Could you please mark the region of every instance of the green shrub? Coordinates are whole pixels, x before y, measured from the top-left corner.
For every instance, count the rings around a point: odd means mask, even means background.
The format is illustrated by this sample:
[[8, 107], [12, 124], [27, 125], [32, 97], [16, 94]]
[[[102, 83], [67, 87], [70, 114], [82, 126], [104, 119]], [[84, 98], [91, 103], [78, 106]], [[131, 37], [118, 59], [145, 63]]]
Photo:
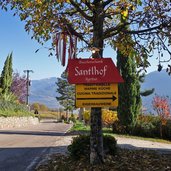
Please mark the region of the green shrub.
[[122, 134], [126, 134], [126, 127], [124, 125], [123, 126], [119, 120], [117, 121], [115, 121], [112, 125], [112, 131], [113, 133]]
[[9, 116], [30, 116], [30, 115], [34, 116], [31, 112], [30, 113], [26, 105], [15, 103], [13, 102], [0, 100], [0, 116], [8, 117]]
[[154, 123], [148, 122], [150, 123], [145, 122], [147, 123], [137, 123], [133, 129], [132, 134], [137, 136], [148, 137], [152, 138], [159, 137], [159, 130], [158, 126], [153, 124]]
[[167, 121], [166, 125], [163, 125], [163, 130], [162, 128], [163, 133], [161, 134], [163, 134], [163, 138], [169, 140], [171, 140], [171, 119]]
[[112, 136], [108, 135], [104, 135], [106, 136], [103, 136], [103, 142], [104, 150], [105, 154], [114, 155], [115, 155], [116, 151], [116, 147], [117, 143], [116, 139]]
[[132, 128], [132, 134], [138, 136], [148, 137], [153, 138], [158, 137], [160, 136], [159, 127], [159, 118], [155, 116], [151, 115], [139, 115], [138, 120], [137, 118], [137, 122], [134, 128]]
[[[150, 115], [139, 115], [136, 123], [135, 126], [131, 127], [130, 128], [130, 135], [141, 136], [141, 137], [156, 138], [161, 138], [160, 133], [160, 118], [158, 116]], [[162, 125], [162, 138], [167, 140], [171, 140], [171, 119], [168, 119], [165, 125]], [[116, 122], [114, 122], [112, 126], [112, 131], [113, 133], [122, 134], [126, 134], [124, 126], [118, 121]]]
[[76, 118], [75, 118], [74, 114], [71, 114], [70, 119], [69, 117], [69, 121], [72, 121], [74, 124], [76, 122]]
[[[73, 138], [72, 144], [68, 146], [68, 150], [70, 155], [73, 159], [80, 159], [78, 158], [85, 156], [83, 157], [89, 158], [90, 154], [90, 135], [80, 135], [78, 136]], [[104, 135], [103, 138], [104, 153], [107, 154], [114, 155], [116, 151], [116, 139], [112, 136], [108, 135]]]
[[90, 136], [88, 135], [80, 135], [78, 136], [73, 138], [72, 144], [68, 146], [68, 150], [71, 157], [75, 159], [79, 159], [82, 156], [88, 157], [88, 151], [90, 151]]

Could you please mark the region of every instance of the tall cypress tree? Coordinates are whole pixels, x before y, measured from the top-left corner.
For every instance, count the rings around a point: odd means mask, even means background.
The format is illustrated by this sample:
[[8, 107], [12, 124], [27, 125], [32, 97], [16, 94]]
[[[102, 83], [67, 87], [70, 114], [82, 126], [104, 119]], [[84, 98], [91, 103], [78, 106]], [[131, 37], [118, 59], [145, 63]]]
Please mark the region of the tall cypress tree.
[[8, 55], [4, 64], [4, 65], [1, 75], [1, 81], [0, 79], [1, 84], [2, 94], [7, 94], [11, 91], [10, 90], [12, 82], [12, 53], [9, 55]]
[[[133, 43], [131, 36], [127, 36], [127, 39], [124, 38], [124, 34], [120, 33], [118, 36], [118, 41], [122, 41], [122, 45], [121, 49], [124, 49], [122, 54], [118, 48], [117, 53], [117, 66], [124, 80], [124, 84], [119, 84], [118, 88], [119, 98], [118, 112], [120, 121], [125, 126], [125, 130], [128, 134], [134, 126], [136, 122], [138, 114], [139, 114], [141, 105], [140, 88], [139, 75], [137, 71], [136, 70], [136, 64], [135, 55], [131, 55], [134, 51], [132, 47], [133, 46], [128, 46]], [[121, 17], [121, 23], [125, 23], [127, 20], [127, 16], [126, 18], [122, 16]], [[127, 27], [127, 30], [129, 30], [129, 27]]]
[[9, 65], [8, 70], [9, 68], [9, 73], [8, 82], [9, 88], [11, 88], [13, 77], [13, 69], [12, 64], [13, 66], [12, 61], [12, 52], [9, 56]]
[[117, 54], [117, 66], [124, 80], [124, 82], [123, 84], [119, 84], [119, 101], [118, 112], [119, 118], [121, 122], [126, 128], [126, 132], [129, 132], [131, 127], [135, 125], [137, 117], [139, 113], [141, 105], [140, 88], [139, 76], [136, 70], [136, 65], [134, 57], [127, 57], [120, 53], [118, 49]]

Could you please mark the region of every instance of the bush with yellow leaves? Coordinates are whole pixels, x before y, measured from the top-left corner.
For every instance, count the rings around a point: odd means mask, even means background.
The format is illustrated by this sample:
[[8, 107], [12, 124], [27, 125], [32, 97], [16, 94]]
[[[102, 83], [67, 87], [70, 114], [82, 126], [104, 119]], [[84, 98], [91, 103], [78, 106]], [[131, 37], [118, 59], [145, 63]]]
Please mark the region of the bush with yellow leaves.
[[117, 113], [118, 112], [114, 111], [103, 109], [102, 112], [102, 117], [103, 125], [107, 127], [111, 127], [112, 125], [113, 123], [114, 125], [114, 122], [118, 121]]
[[83, 114], [83, 118], [86, 125], [90, 123], [90, 111], [89, 110], [85, 110]]
[[[103, 125], [107, 127], [111, 127], [114, 122], [118, 121], [117, 113], [116, 111], [106, 110], [108, 109], [103, 109], [102, 112], [102, 119]], [[89, 110], [85, 110], [83, 114], [83, 118], [86, 125], [90, 123], [90, 112]]]

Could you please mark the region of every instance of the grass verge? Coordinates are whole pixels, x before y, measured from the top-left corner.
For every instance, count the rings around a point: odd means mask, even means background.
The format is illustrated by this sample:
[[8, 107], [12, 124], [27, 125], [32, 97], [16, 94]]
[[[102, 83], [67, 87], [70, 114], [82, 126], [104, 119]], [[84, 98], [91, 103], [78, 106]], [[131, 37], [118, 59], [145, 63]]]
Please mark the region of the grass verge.
[[30, 112], [27, 106], [26, 105], [13, 102], [8, 101], [4, 101], [0, 100], [0, 117], [11, 117], [15, 116], [17, 117], [30, 116], [34, 116], [34, 114]]
[[[119, 134], [114, 134], [112, 133], [112, 129], [110, 128], [103, 128], [103, 133], [109, 135], [116, 137], [123, 137], [127, 138], [136, 139], [148, 141], [163, 143], [171, 144], [171, 141], [161, 139], [157, 138], [150, 138], [135, 136], [129, 135], [123, 134], [125, 135]], [[71, 129], [70, 132], [71, 133], [85, 134], [90, 133], [90, 126], [85, 126], [83, 122], [81, 122], [77, 121]]]

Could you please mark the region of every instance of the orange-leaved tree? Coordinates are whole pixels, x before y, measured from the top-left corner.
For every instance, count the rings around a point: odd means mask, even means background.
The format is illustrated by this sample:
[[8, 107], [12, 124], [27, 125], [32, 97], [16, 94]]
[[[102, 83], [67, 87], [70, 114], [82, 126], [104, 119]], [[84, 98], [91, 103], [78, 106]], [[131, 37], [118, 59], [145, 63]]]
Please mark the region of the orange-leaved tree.
[[166, 125], [168, 119], [171, 117], [170, 112], [169, 98], [164, 96], [155, 95], [152, 102], [153, 108], [157, 113], [158, 117], [159, 115], [160, 121], [160, 135], [162, 139], [162, 126], [165, 125]]

